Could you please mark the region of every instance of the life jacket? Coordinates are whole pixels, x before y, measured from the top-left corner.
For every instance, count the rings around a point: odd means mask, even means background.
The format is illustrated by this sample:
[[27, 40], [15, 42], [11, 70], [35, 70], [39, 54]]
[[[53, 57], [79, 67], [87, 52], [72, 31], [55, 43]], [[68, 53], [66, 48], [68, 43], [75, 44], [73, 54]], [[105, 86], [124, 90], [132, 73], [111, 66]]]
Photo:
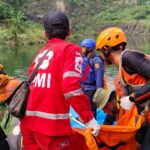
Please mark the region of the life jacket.
[[107, 78], [105, 74], [104, 75], [104, 88], [107, 92], [109, 89], [107, 82]]
[[10, 77], [6, 75], [8, 77], [4, 79], [6, 80], [3, 80], [3, 83], [1, 83], [0, 90], [0, 102], [5, 102], [17, 87], [19, 86], [20, 82], [19, 80], [13, 77]]
[[[126, 72], [122, 66], [122, 55], [121, 57], [121, 61], [119, 65], [119, 72], [116, 76], [114, 80], [114, 84], [116, 89], [116, 94], [117, 92], [118, 99], [122, 97], [123, 96], [127, 96], [131, 94], [135, 89], [142, 88], [140, 87], [147, 83], [147, 81], [144, 77], [139, 74], [135, 74], [137, 73], [131, 75]], [[144, 99], [150, 96], [150, 92], [146, 94], [145, 95], [138, 98], [136, 100], [137, 103], [141, 103], [138, 106], [140, 107], [142, 104], [142, 107], [146, 107], [146, 109], [148, 104], [149, 106], [149, 99], [146, 103], [143, 99]], [[145, 115], [146, 115], [147, 120], [149, 123], [150, 119], [150, 112], [149, 107], [148, 109]], [[145, 54], [144, 53], [145, 57], [150, 58], [149, 55]], [[123, 115], [123, 110], [121, 110], [121, 111]], [[135, 51], [141, 53], [141, 52], [134, 50]], [[124, 51], [122, 54], [123, 55]]]
[[[94, 55], [94, 56], [89, 58], [89, 60], [86, 56], [85, 59], [83, 56], [83, 61], [82, 70], [83, 74], [82, 75], [82, 84], [85, 85], [83, 84], [87, 85], [85, 84], [90, 85], [96, 86], [94, 85], [96, 84], [94, 80], [93, 78], [93, 82], [91, 82], [87, 81], [89, 77], [90, 72], [93, 72], [89, 70], [93, 70], [94, 66], [93, 68], [92, 59], [94, 59], [96, 57], [100, 57], [98, 58], [103, 59], [98, 55]], [[104, 85], [104, 89], [107, 90], [108, 90], [107, 79], [105, 73], [104, 75], [103, 83]]]
[[89, 129], [73, 129], [77, 132], [81, 134], [85, 137], [87, 145], [89, 148], [89, 150], [111, 150], [109, 149], [118, 150], [137, 150], [137, 147], [135, 139], [135, 135], [143, 123], [144, 119], [143, 116], [139, 115], [138, 116], [138, 112], [136, 106], [134, 106], [131, 110], [127, 111], [125, 115], [117, 121], [116, 125], [115, 126], [109, 125], [101, 125], [101, 127], [99, 135], [95, 138], [92, 135]]

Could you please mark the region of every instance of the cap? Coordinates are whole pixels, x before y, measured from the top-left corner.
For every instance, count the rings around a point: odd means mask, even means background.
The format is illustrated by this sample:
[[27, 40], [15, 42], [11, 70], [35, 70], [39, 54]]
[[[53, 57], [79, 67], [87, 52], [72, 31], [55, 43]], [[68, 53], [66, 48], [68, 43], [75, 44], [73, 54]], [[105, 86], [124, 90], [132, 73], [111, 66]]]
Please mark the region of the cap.
[[49, 11], [47, 15], [44, 19], [44, 24], [45, 30], [50, 31], [48, 30], [60, 29], [64, 29], [68, 30], [69, 28], [69, 20], [67, 16], [63, 13], [61, 11], [55, 10], [51, 10], [53, 11]]

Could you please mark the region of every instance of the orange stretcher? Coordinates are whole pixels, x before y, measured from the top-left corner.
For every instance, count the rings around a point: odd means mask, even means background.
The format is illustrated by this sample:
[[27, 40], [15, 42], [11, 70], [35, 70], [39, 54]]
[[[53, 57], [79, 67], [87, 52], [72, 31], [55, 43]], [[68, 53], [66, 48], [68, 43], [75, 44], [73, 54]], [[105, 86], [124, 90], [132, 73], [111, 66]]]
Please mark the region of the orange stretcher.
[[102, 125], [101, 128], [99, 135], [95, 139], [91, 134], [91, 133], [90, 129], [81, 129], [77, 128], [73, 130], [84, 136], [86, 143], [87, 146], [89, 150], [137, 150], [137, 144], [135, 140], [135, 135], [143, 123], [144, 121], [144, 117], [138, 114], [136, 106], [132, 108], [132, 110], [127, 111], [117, 122], [115, 126], [111, 125]]

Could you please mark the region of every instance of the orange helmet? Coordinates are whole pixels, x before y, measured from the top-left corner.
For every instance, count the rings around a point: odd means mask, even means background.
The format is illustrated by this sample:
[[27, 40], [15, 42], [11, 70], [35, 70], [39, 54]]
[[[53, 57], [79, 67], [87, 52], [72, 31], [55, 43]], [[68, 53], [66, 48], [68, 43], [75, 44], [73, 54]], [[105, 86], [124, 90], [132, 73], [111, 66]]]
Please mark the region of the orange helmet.
[[113, 47], [118, 45], [119, 44], [124, 42], [125, 44], [127, 40], [126, 41], [126, 37], [123, 31], [121, 31], [123, 30], [117, 27], [110, 27], [106, 29], [102, 32], [101, 32], [96, 41], [96, 49], [101, 49], [105, 46]]

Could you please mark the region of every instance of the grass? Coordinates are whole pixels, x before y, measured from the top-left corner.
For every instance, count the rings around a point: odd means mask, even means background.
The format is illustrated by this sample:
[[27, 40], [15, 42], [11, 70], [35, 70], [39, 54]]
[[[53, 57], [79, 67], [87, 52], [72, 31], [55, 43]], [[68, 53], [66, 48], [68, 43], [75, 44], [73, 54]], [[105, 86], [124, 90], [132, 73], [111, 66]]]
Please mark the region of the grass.
[[[132, 25], [134, 26], [138, 22], [139, 24], [144, 30], [142, 34], [144, 35], [148, 35], [150, 30], [150, 5], [146, 5], [149, 1], [150, 0], [140, 1], [135, 5], [133, 5], [129, 3], [125, 5], [112, 0], [99, 0], [91, 1], [87, 0], [83, 1], [79, 0], [65, 0], [65, 4], [67, 9], [68, 15], [71, 21], [73, 30], [73, 35], [68, 39], [74, 42], [80, 43], [80, 42], [83, 38], [88, 37], [96, 38], [101, 30], [109, 26], [117, 26], [115, 25], [122, 27], [125, 25]], [[45, 38], [43, 30], [43, 24], [38, 23], [34, 23], [29, 21], [28, 23], [28, 27], [24, 33], [20, 33], [19, 36], [19, 40], [20, 44], [29, 45], [41, 43], [45, 43]], [[7, 46], [8, 45], [13, 45], [12, 40], [12, 36], [9, 31], [9, 28], [5, 27], [0, 27], [0, 41], [6, 41]], [[26, 7], [25, 7], [24, 11], [31, 12], [35, 10], [35, 12], [37, 11], [42, 13], [40, 14], [45, 14], [47, 10], [44, 11], [44, 10], [40, 8], [41, 4], [43, 7], [45, 3], [49, 4], [47, 0], [46, 0], [39, 3], [35, 3], [33, 4], [38, 6], [33, 8], [30, 4], [31, 3], [26, 3]], [[55, 1], [50, 4], [54, 6]]]
[[[27, 27], [23, 33], [19, 33], [18, 36], [20, 46], [21, 45], [30, 45], [34, 44], [45, 43], [45, 38], [44, 31], [42, 25], [37, 23], [29, 22], [28, 25], [28, 29]], [[11, 32], [10, 32], [8, 27], [6, 26], [4, 27], [0, 27], [0, 41], [4, 41], [3, 45], [7, 45], [8, 46], [13, 47], [13, 43], [14, 45], [12, 38]]]
[[[107, 27], [110, 26], [117, 26], [122, 27], [126, 25], [127, 26], [129, 26], [129, 30], [133, 28], [134, 30], [133, 26], [138, 24], [141, 27], [139, 28], [143, 28], [143, 32], [142, 35], [143, 35], [147, 36], [150, 32], [150, 16], [149, 9], [150, 11], [150, 6], [143, 5], [141, 6], [134, 6], [134, 7], [129, 5], [128, 7], [112, 6], [114, 7], [108, 6], [106, 6], [105, 9], [102, 10], [98, 13], [93, 14], [95, 15], [81, 16], [82, 19], [79, 19], [82, 21], [76, 21], [77, 23], [72, 27], [74, 27], [74, 31], [73, 35], [70, 39], [77, 42], [78, 44], [84, 38], [89, 38], [87, 37], [96, 38], [102, 29]], [[75, 18], [71, 18], [72, 21], [75, 22]], [[136, 34], [141, 34], [141, 33], [140, 32]]]

